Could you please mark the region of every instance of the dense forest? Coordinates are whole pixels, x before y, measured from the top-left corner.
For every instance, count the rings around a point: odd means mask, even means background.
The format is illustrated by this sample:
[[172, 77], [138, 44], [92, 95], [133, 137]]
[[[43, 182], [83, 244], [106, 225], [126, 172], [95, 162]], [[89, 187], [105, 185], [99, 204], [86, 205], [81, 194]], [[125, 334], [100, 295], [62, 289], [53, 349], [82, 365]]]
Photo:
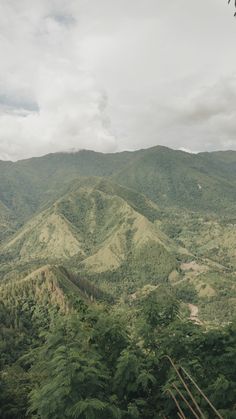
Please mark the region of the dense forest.
[[[123, 304], [111, 305], [96, 302], [92, 303], [78, 297], [72, 299], [67, 309], [60, 307], [58, 302], [49, 303], [49, 294], [42, 295], [42, 300], [34, 298], [34, 290], [29, 287], [20, 297], [19, 291], [14, 297], [14, 288], [1, 306], [1, 418], [82, 418], [86, 419], [109, 418], [176, 418], [180, 412], [188, 418], [200, 417], [211, 418], [216, 417], [235, 418], [236, 382], [236, 322], [232, 323], [223, 329], [205, 329], [201, 326], [183, 318], [180, 314], [179, 300], [165, 286], [155, 290], [151, 289], [140, 295], [128, 307]], [[190, 379], [194, 380], [217, 410], [218, 416]]]

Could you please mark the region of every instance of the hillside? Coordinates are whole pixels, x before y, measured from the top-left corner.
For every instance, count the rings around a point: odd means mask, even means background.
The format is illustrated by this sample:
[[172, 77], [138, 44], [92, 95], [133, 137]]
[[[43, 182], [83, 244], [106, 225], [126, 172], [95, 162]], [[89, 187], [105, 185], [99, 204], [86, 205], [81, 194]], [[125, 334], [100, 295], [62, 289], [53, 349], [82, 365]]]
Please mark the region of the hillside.
[[[182, 294], [182, 288], [191, 289], [199, 308], [202, 320], [216, 321], [230, 318], [234, 314], [235, 282], [235, 223], [232, 211], [235, 204], [236, 152], [201, 153], [194, 155], [158, 146], [150, 149], [112, 154], [105, 154], [85, 151], [69, 154], [60, 153], [13, 163], [0, 161], [1, 182], [0, 229], [1, 238], [0, 251], [0, 276], [6, 281], [23, 277], [29, 272], [47, 264], [60, 264], [115, 295], [123, 295], [134, 292], [145, 284], [171, 283]], [[200, 271], [180, 268], [186, 263], [201, 265]], [[229, 297], [233, 298], [230, 310], [225, 308]]]
[[65, 273], [59, 268], [46, 265], [32, 272], [23, 278], [15, 278], [7, 283], [0, 284], [0, 318], [1, 330], [0, 334], [1, 354], [1, 368], [6, 364], [11, 364], [30, 347], [40, 340], [40, 334], [43, 330], [47, 330], [54, 317], [68, 313], [72, 306], [72, 301], [77, 298], [81, 298], [81, 294], [79, 288], [71, 282]]
[[143, 193], [155, 202], [162, 206], [175, 207], [197, 211], [213, 213], [233, 213], [235, 209], [236, 191], [236, 170], [229, 170], [229, 163], [227, 159], [223, 160], [225, 163], [218, 164], [220, 154], [199, 154], [194, 155], [185, 152], [168, 149], [164, 147], [156, 147], [151, 149], [145, 150], [141, 153], [119, 173], [114, 174], [113, 177], [117, 182]]
[[[214, 315], [209, 315], [209, 319], [213, 320], [219, 300], [226, 302], [223, 291], [217, 292], [218, 284], [212, 284], [213, 277], [227, 288], [227, 294], [234, 298], [235, 244], [234, 220], [236, 165], [236, 152], [201, 153], [195, 155], [158, 146], [151, 149], [111, 154], [105, 154], [87, 151], [69, 154], [58, 153], [14, 163], [0, 162], [1, 183], [0, 228], [1, 241], [0, 248], [0, 276], [7, 281], [18, 275], [22, 277], [31, 270], [48, 263], [61, 264], [113, 293], [120, 295], [133, 292], [146, 283], [155, 284], [176, 277], [177, 286], [183, 280], [189, 283], [188, 275], [179, 266], [186, 261], [206, 266], [208, 272], [201, 281], [206, 290], [201, 292], [198, 280], [190, 281], [199, 296], [199, 304], [206, 302], [205, 298], [211, 298]], [[228, 282], [223, 279], [231, 274]], [[203, 318], [207, 318], [204, 310]]]
[[4, 204], [0, 202], [0, 243], [7, 239], [7, 237], [14, 233], [17, 229], [17, 220], [15, 216], [13, 215], [12, 211], [7, 208]]
[[12, 304], [13, 300], [20, 307], [19, 311], [23, 309], [23, 304], [26, 302], [36, 305], [41, 305], [45, 307], [56, 307], [63, 312], [68, 311], [70, 304], [70, 296], [81, 295], [78, 287], [71, 282], [66, 273], [58, 267], [46, 265], [34, 271], [33, 271], [23, 278], [16, 281], [10, 281], [6, 284], [2, 284], [0, 287], [0, 298], [5, 307], [12, 309]]
[[17, 217], [17, 221], [23, 223], [35, 213], [67, 191], [71, 183], [77, 178], [95, 176], [113, 178], [114, 181], [144, 194], [161, 207], [169, 206], [214, 213], [234, 213], [236, 193], [236, 152], [225, 152], [192, 154], [159, 146], [150, 149], [110, 154], [105, 154], [85, 150], [75, 153], [61, 153], [51, 154], [42, 157], [19, 161], [14, 163], [10, 162], [0, 161], [0, 202], [10, 210]]
[[20, 221], [24, 221], [28, 218], [44, 204], [54, 199], [67, 190], [70, 183], [74, 180], [81, 176], [109, 176], [116, 170], [120, 170], [129, 160], [132, 156], [132, 153], [105, 154], [88, 151], [81, 151], [77, 153], [59, 153], [47, 155], [42, 157], [19, 161], [14, 163], [10, 162], [0, 161], [0, 176], [1, 180], [0, 191], [0, 200], [8, 209], [13, 211]]
[[150, 272], [155, 278], [167, 278], [172, 269], [178, 265], [174, 255], [178, 248], [181, 254], [182, 249], [174, 244], [151, 220], [159, 215], [159, 208], [143, 196], [99, 178], [86, 178], [73, 185], [70, 191], [59, 199], [55, 201], [53, 205], [34, 216], [10, 239], [1, 246], [0, 253], [3, 266], [14, 266], [32, 263], [64, 263], [91, 274], [114, 271], [118, 270], [130, 261], [129, 268], [132, 272], [137, 271], [137, 278], [145, 273], [150, 276]]

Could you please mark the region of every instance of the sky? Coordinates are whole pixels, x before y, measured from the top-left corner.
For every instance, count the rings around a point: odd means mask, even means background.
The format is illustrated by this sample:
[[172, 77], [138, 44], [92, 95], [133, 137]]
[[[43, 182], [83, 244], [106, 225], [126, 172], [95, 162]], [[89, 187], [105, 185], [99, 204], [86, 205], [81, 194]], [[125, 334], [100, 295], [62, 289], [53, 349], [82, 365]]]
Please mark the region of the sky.
[[0, 0], [0, 160], [16, 160], [61, 151], [73, 151], [81, 149], [91, 149], [103, 152], [114, 152], [162, 145], [191, 152], [236, 149], [236, 22], [233, 5], [228, 5], [226, 0], [37, 0]]

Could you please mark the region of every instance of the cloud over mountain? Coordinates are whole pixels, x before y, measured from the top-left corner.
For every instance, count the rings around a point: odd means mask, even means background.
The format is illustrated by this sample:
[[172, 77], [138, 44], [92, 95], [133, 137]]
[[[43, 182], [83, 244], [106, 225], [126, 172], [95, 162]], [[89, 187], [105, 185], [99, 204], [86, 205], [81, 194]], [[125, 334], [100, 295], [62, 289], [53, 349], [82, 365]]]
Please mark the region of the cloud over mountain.
[[140, 0], [121, 1], [107, 0], [82, 2], [82, 0], [56, 1], [3, 0], [0, 5], [0, 159], [17, 159], [59, 150], [88, 148], [103, 151], [113, 151], [151, 146], [158, 143], [177, 148], [184, 147], [193, 151], [222, 148], [236, 148], [234, 116], [231, 111], [235, 108], [235, 22], [225, 4], [218, 0], [213, 8], [210, 0], [203, 5], [192, 0], [182, 0], [177, 4], [167, 4], [165, 0], [144, 2]]

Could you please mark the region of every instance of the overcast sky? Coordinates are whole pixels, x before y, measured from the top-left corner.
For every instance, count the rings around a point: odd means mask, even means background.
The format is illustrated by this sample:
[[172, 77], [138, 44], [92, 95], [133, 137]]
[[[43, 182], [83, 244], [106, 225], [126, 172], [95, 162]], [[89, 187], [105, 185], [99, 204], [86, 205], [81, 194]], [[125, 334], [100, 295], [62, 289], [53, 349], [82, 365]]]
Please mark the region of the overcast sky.
[[226, 0], [25, 0], [0, 0], [0, 159], [19, 159], [59, 151], [85, 148], [106, 152], [137, 149], [159, 144], [192, 151], [223, 149], [236, 149], [236, 21], [233, 17], [233, 6], [228, 6]]

